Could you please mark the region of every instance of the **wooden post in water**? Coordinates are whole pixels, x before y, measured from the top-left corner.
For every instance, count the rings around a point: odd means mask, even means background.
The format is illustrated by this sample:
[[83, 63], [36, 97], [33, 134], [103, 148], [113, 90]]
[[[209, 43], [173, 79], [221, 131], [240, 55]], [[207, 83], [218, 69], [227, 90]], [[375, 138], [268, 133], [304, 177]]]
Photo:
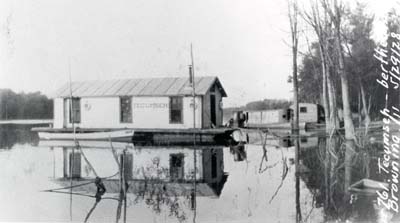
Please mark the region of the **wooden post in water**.
[[68, 176], [68, 152], [66, 147], [64, 147], [62, 148], [63, 152], [63, 178], [67, 178]]
[[129, 153], [128, 152], [127, 154], [125, 149], [122, 154], [120, 156], [120, 160], [119, 164], [120, 164], [119, 168], [120, 172], [120, 201], [119, 208], [118, 206], [119, 211], [117, 211], [117, 221], [116, 219], [117, 223], [120, 217], [119, 214], [121, 213], [120, 210], [121, 206], [120, 206], [123, 202], [123, 209], [124, 207], [123, 216], [123, 222], [125, 223], [126, 222], [126, 218], [127, 202], [126, 204], [127, 196], [127, 189], [128, 183], [127, 185], [127, 180], [132, 179], [132, 165], [133, 155]]

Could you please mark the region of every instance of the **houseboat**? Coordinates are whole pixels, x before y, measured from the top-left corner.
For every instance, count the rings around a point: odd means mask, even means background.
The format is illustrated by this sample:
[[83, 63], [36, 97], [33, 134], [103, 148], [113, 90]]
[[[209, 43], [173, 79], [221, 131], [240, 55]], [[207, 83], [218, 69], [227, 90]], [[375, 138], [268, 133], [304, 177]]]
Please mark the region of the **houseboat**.
[[[40, 132], [69, 134], [70, 139], [75, 138], [72, 134], [74, 128], [77, 134], [81, 133], [106, 132], [129, 129], [134, 131], [135, 139], [139, 141], [154, 141], [174, 139], [178, 141], [193, 142], [192, 136], [196, 133], [199, 143], [212, 142], [216, 139], [229, 137], [235, 129], [220, 128], [222, 124], [222, 99], [227, 95], [218, 78], [214, 76], [195, 77], [194, 79], [182, 77], [130, 79], [103, 81], [88, 81], [67, 83], [54, 94], [54, 128], [39, 128], [33, 129]], [[52, 134], [44, 134], [49, 138]], [[193, 84], [195, 91], [193, 96]], [[134, 136], [130, 135], [127, 140]], [[65, 137], [56, 139], [67, 139]]]
[[[291, 124], [293, 116], [293, 111], [294, 107], [293, 105], [287, 108], [272, 110], [241, 111], [239, 111], [234, 114], [233, 121], [236, 126], [244, 128], [274, 128], [278, 129], [280, 128], [284, 129], [291, 128]], [[302, 129], [306, 128], [307, 124], [316, 123], [323, 123], [325, 119], [323, 107], [317, 104], [307, 103], [299, 103], [299, 122]]]
[[[319, 105], [320, 104], [308, 103], [299, 103], [299, 122], [310, 123], [324, 123], [325, 121], [325, 115], [323, 106]], [[294, 106], [294, 105], [293, 105], [289, 107], [293, 112]]]

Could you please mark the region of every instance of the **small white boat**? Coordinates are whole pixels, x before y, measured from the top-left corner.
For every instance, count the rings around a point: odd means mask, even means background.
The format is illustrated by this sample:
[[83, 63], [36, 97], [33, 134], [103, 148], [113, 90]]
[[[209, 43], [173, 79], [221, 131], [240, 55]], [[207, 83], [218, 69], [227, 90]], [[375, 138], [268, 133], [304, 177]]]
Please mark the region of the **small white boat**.
[[[111, 145], [109, 140], [80, 140], [78, 145], [82, 148], [86, 148], [105, 149], [109, 149], [112, 144], [112, 146], [114, 149], [118, 149], [133, 148], [133, 145], [134, 146], [132, 142], [121, 142], [113, 140]], [[41, 147], [65, 147], [67, 148], [76, 147], [76, 143], [72, 140], [40, 140], [38, 146]]]
[[385, 182], [376, 181], [374, 180], [368, 179], [364, 178], [366, 179], [362, 179], [356, 182], [349, 187], [349, 191], [355, 193], [367, 195], [375, 195], [376, 193], [376, 191], [380, 191], [384, 189], [389, 187], [389, 184]]
[[80, 133], [64, 132], [38, 132], [38, 135], [40, 139], [51, 140], [74, 140], [72, 139], [81, 140], [107, 140], [112, 139], [110, 140], [121, 139], [126, 139], [131, 140], [134, 134], [134, 130], [112, 130], [114, 131], [98, 132], [92, 132], [86, 133], [78, 132]]

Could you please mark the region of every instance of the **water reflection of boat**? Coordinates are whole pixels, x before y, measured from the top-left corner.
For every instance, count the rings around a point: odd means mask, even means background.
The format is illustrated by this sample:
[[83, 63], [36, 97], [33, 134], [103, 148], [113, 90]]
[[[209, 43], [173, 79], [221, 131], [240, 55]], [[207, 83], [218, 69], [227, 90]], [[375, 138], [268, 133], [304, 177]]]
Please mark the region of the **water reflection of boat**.
[[[157, 180], [126, 180], [129, 185], [126, 192], [131, 193], [138, 195], [146, 192], [156, 190], [166, 195], [171, 197], [176, 196], [187, 196], [191, 194], [194, 189], [194, 186], [192, 182], [165, 182]], [[211, 197], [219, 197], [221, 190], [218, 190], [211, 184], [200, 182], [196, 183], [196, 196]], [[92, 183], [94, 179], [81, 179], [73, 181], [73, 186], [84, 184], [84, 185], [73, 189], [73, 191], [85, 192], [91, 194], [96, 194], [97, 187]], [[103, 180], [104, 185], [107, 190], [107, 193], [115, 194], [120, 193], [120, 181], [117, 179], [111, 179], [109, 180]], [[70, 181], [64, 178], [59, 180], [58, 178], [57, 183], [61, 185], [59, 186], [66, 187], [70, 186]]]
[[14, 145], [18, 143], [21, 144], [28, 143], [32, 145], [37, 145], [39, 138], [38, 138], [36, 133], [33, 133], [28, 130], [31, 128], [31, 125], [11, 125], [3, 124], [5, 125], [0, 125], [0, 149], [11, 149]]
[[[107, 129], [90, 129], [78, 128], [76, 131], [76, 136], [78, 140], [107, 140], [111, 137], [113, 141], [128, 142], [134, 143], [140, 145], [162, 145], [166, 146], [175, 145], [191, 145], [195, 142], [196, 145], [228, 145], [246, 141], [246, 138], [240, 129], [226, 128], [204, 129], [117, 129], [113, 130]], [[74, 135], [72, 129], [37, 128], [33, 128], [32, 131], [38, 132], [40, 139], [47, 140], [64, 140], [68, 139], [70, 140], [74, 139]]]
[[[155, 147], [137, 146], [124, 150], [124, 172], [129, 188], [127, 192], [136, 194], [141, 193], [145, 190], [158, 188], [171, 195], [180, 196], [188, 195], [194, 188], [194, 182], [196, 182], [196, 195], [214, 197], [219, 196], [226, 181], [227, 177], [223, 170], [223, 152], [222, 148], [214, 147], [203, 148], [195, 151], [198, 161], [195, 165], [193, 161], [194, 155], [194, 149], [187, 147]], [[56, 153], [61, 154], [58, 150], [62, 150], [63, 170], [63, 174], [59, 173], [55, 180], [63, 187], [70, 185], [70, 180], [72, 175], [74, 185], [89, 183], [93, 181], [94, 177], [90, 172], [90, 166], [80, 157], [83, 155], [75, 150], [72, 156], [72, 147], [55, 147]], [[104, 158], [106, 152], [104, 149], [92, 148], [82, 146], [83, 150], [91, 161], [99, 176], [107, 176], [118, 171], [117, 166], [110, 153], [107, 159]], [[103, 181], [107, 189], [107, 193], [118, 193], [120, 189], [120, 182], [117, 175]], [[93, 184], [87, 184], [83, 186], [74, 188], [73, 191], [82, 191], [95, 194], [97, 187]], [[129, 145], [122, 143], [116, 145], [118, 155], [122, 156], [122, 148]], [[196, 177], [194, 177], [195, 166], [196, 168]], [[69, 172], [70, 164], [73, 169]], [[94, 164], [101, 164], [101, 168]]]
[[235, 146], [230, 146], [230, 153], [233, 155], [235, 163], [236, 162], [240, 162], [246, 160], [247, 156], [247, 152], [246, 151], [245, 146], [244, 144], [240, 144]]
[[318, 146], [319, 138], [320, 137], [314, 136], [306, 136], [302, 135], [298, 136], [294, 136], [288, 135], [289, 136], [285, 136], [278, 138], [278, 142], [279, 146], [284, 147], [290, 147], [294, 146], [294, 141], [296, 137], [300, 138], [299, 143], [300, 147], [302, 150], [315, 148], [316, 147]]

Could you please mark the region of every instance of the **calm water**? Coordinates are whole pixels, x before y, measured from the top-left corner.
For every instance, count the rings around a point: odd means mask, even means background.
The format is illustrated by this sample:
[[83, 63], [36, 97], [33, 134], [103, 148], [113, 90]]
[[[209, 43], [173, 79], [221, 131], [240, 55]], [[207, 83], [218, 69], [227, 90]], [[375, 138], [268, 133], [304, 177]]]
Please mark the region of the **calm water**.
[[[317, 136], [301, 137], [300, 142], [300, 162], [297, 167], [300, 173], [296, 175], [295, 154], [292, 139], [287, 137], [268, 136], [264, 147], [262, 136], [256, 134], [250, 135], [252, 143], [241, 147], [203, 147], [195, 149], [187, 147], [157, 147], [135, 146], [131, 144], [113, 143], [114, 153], [110, 148], [110, 143], [93, 142], [89, 143], [81, 143], [82, 152], [74, 150], [72, 161], [72, 142], [63, 141], [39, 141], [36, 134], [29, 131], [28, 127], [0, 127], [0, 179], [0, 221], [71, 221], [83, 222], [86, 218], [91, 222], [194, 222], [296, 222], [296, 216], [305, 222], [376, 222], [386, 217], [398, 219], [389, 213], [380, 210], [375, 201], [376, 197], [351, 193], [347, 188], [352, 184], [363, 178], [383, 180], [377, 172], [377, 157], [381, 156], [379, 144], [366, 146], [362, 150], [357, 147], [353, 150], [341, 149], [339, 139], [336, 147], [326, 151], [326, 139]], [[126, 203], [121, 200], [119, 167], [114, 154], [119, 157], [125, 153], [125, 175], [128, 185]], [[96, 187], [93, 180], [96, 175], [102, 178], [107, 191], [99, 202], [93, 197], [96, 193]], [[70, 167], [75, 180], [70, 181]], [[71, 183], [76, 186], [70, 189]]]

